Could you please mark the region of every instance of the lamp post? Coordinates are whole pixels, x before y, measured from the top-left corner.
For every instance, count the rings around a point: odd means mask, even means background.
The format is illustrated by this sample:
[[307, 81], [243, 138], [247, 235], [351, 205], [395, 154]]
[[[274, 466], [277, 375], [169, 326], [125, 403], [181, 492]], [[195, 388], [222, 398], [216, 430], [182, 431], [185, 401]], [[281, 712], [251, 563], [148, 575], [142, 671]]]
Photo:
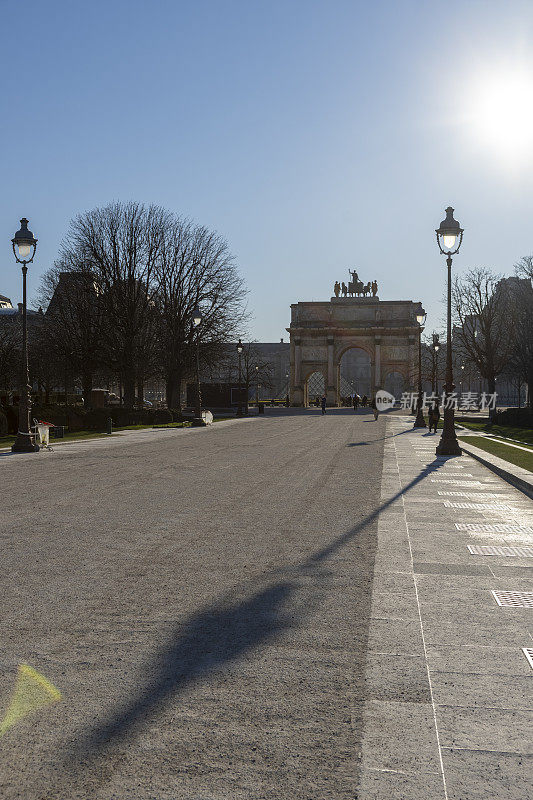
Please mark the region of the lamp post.
[[439, 334], [434, 333], [433, 335], [433, 345], [432, 345], [434, 353], [434, 370], [435, 368], [434, 377], [434, 387], [431, 387], [437, 397], [438, 395], [438, 352], [440, 347], [439, 338]]
[[425, 421], [423, 411], [422, 375], [421, 341], [422, 330], [427, 317], [428, 316], [420, 304], [416, 313], [416, 319], [419, 325], [419, 329], [418, 378], [418, 392], [417, 413], [413, 428], [427, 428]]
[[259, 366], [255, 364], [256, 378], [256, 404], [258, 411], [259, 409], [259, 389], [258, 376]]
[[200, 335], [199, 328], [202, 321], [202, 316], [199, 308], [197, 305], [194, 310], [192, 319], [193, 327], [197, 330], [196, 341], [196, 401], [195, 416], [192, 422], [192, 426], [204, 426], [205, 422], [202, 417], [201, 404], [200, 373], [199, 344]]
[[445, 396], [443, 430], [439, 444], [436, 449], [436, 454], [440, 456], [461, 455], [462, 451], [459, 445], [455, 431], [454, 422], [454, 409], [449, 399], [455, 387], [453, 383], [451, 325], [451, 278], [452, 256], [459, 252], [463, 236], [463, 230], [453, 216], [454, 209], [449, 206], [446, 210], [446, 218], [441, 223], [436, 232], [438, 246], [441, 254], [446, 255], [446, 261], [448, 273], [447, 298], [447, 339]]
[[236, 416], [243, 416], [242, 407], [242, 397], [241, 376], [242, 378], [241, 363], [243, 347], [240, 337], [236, 347], [238, 355], [238, 388], [239, 396], [238, 407], [237, 411]]
[[12, 452], [38, 452], [39, 448], [32, 433], [30, 423], [31, 401], [29, 377], [27, 337], [27, 265], [32, 262], [36, 251], [37, 241], [28, 229], [28, 221], [25, 217], [20, 220], [21, 227], [12, 240], [13, 252], [17, 263], [22, 264], [23, 288], [22, 320], [23, 324], [23, 338], [19, 410], [19, 420], [17, 437], [12, 447]]

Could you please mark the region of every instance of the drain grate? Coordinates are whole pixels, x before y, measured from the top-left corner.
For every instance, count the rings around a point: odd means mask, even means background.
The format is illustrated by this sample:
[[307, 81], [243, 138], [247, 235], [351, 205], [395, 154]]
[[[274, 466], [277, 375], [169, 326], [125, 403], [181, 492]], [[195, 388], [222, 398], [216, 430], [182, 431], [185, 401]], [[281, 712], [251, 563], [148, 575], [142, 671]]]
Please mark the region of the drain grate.
[[533, 592], [505, 591], [500, 591], [492, 590], [492, 595], [500, 607], [506, 607], [533, 608]]
[[465, 473], [455, 472], [445, 470], [441, 473], [449, 477], [470, 478], [474, 478], [473, 474], [469, 473]]
[[521, 557], [533, 557], [533, 547], [494, 546], [480, 546], [468, 545], [467, 547], [470, 553], [476, 555], [510, 556]]
[[522, 650], [530, 665], [533, 669], [533, 648], [522, 648]]
[[526, 533], [533, 533], [533, 526], [528, 526], [512, 525], [503, 523], [499, 524], [467, 523], [455, 523], [455, 528], [460, 531], [471, 531], [479, 533], [483, 532], [492, 533], [517, 533], [521, 534]]
[[477, 486], [475, 487], [480, 487], [481, 485], [480, 481], [462, 481], [451, 479], [437, 479], [433, 478], [435, 479], [430, 479], [432, 482], [448, 484], [457, 486], [470, 487]]
[[512, 500], [513, 498], [503, 495], [494, 494], [488, 495], [482, 493], [472, 492], [448, 491], [438, 490], [437, 493], [439, 496], [454, 497], [461, 497], [476, 501], [484, 501], [488, 499], [498, 501], [499, 499], [506, 500]]
[[513, 510], [509, 505], [494, 503], [483, 504], [468, 502], [463, 502], [443, 501], [444, 506], [448, 508], [463, 509], [470, 510], [483, 511], [502, 510], [500, 511], [512, 512]]

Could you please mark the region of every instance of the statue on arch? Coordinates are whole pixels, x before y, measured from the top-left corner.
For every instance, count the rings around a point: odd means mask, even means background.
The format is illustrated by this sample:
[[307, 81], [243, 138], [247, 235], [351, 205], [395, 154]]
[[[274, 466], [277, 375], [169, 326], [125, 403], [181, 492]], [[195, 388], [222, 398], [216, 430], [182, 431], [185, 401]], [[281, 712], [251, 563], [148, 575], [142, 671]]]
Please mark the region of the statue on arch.
[[336, 281], [334, 287], [334, 293], [336, 298], [338, 298], [341, 290], [340, 282]]
[[378, 290], [378, 285], [376, 280], [374, 279], [371, 285], [372, 295], [374, 297], [376, 297]]
[[353, 284], [356, 284], [359, 280], [357, 272], [354, 270], [349, 270], [349, 272], [351, 275]]
[[347, 297], [348, 292], [348, 288], [345, 283], [343, 280], [341, 289], [343, 297]]

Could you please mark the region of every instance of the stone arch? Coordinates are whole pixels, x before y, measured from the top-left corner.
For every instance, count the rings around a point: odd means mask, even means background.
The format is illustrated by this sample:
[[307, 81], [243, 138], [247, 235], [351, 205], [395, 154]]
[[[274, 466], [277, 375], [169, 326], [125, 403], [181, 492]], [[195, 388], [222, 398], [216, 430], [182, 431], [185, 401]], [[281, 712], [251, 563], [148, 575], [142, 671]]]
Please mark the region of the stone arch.
[[343, 347], [338, 362], [338, 379], [337, 383], [339, 403], [355, 392], [361, 396], [371, 397], [373, 384], [372, 363], [372, 348], [363, 346], [358, 343]]
[[314, 368], [308, 371], [304, 379], [304, 406], [309, 407], [316, 399], [317, 395], [321, 397], [326, 391], [326, 374], [324, 370], [319, 368]]

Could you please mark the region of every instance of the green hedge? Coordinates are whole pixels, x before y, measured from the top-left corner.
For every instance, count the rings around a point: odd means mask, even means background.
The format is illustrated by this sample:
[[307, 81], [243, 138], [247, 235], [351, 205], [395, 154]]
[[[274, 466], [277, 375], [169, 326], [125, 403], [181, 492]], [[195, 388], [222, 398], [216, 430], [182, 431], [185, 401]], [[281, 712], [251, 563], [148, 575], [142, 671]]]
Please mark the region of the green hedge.
[[510, 408], [497, 412], [493, 417], [492, 421], [494, 424], [505, 425], [528, 428], [533, 427], [533, 408]]

